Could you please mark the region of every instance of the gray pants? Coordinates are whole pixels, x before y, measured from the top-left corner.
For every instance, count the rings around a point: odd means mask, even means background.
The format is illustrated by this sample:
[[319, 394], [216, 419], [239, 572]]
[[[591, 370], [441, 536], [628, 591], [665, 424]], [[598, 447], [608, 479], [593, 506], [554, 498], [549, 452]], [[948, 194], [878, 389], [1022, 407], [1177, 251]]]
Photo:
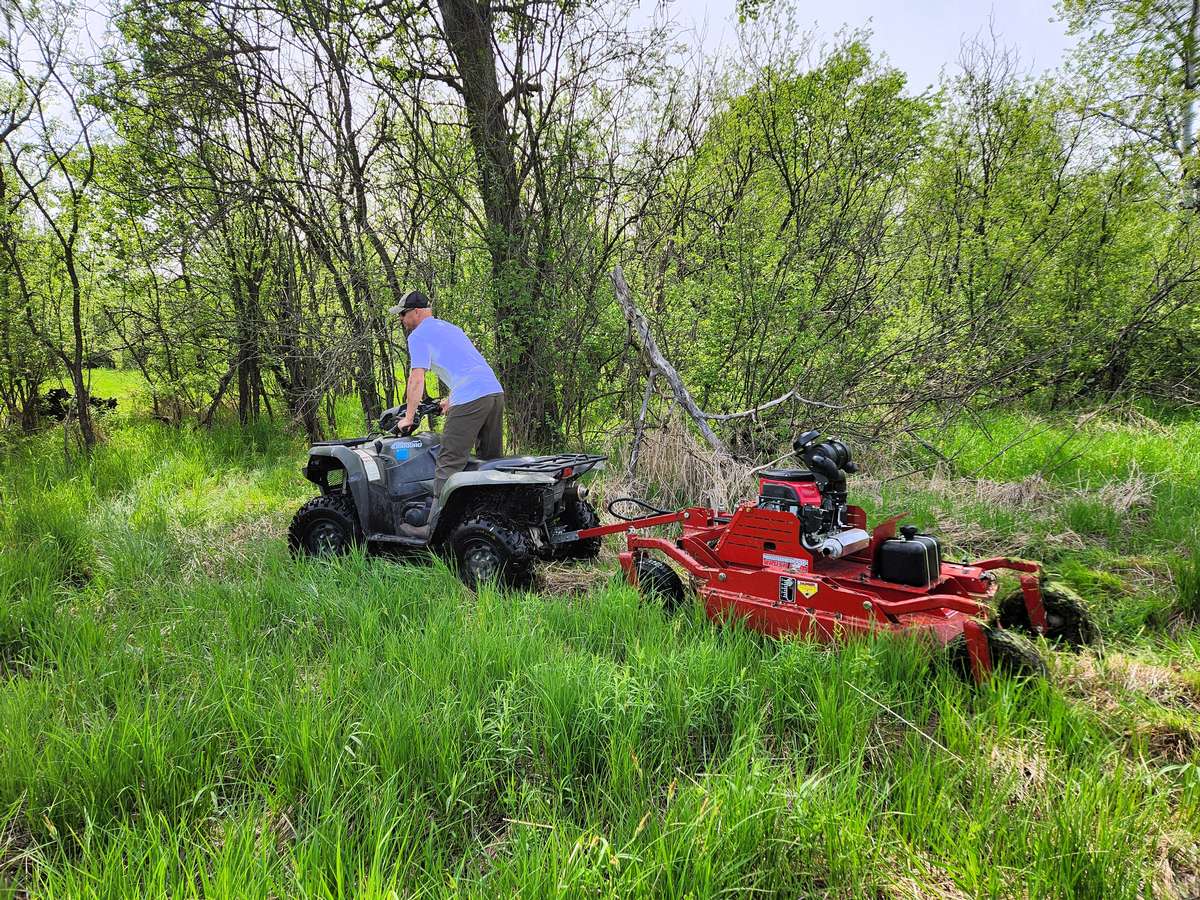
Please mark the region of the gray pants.
[[475, 447], [477, 458], [492, 459], [502, 456], [504, 393], [495, 393], [464, 403], [451, 406], [444, 422], [441, 446], [438, 453], [435, 474], [434, 497], [440, 498], [443, 486], [449, 477], [465, 468], [471, 449]]

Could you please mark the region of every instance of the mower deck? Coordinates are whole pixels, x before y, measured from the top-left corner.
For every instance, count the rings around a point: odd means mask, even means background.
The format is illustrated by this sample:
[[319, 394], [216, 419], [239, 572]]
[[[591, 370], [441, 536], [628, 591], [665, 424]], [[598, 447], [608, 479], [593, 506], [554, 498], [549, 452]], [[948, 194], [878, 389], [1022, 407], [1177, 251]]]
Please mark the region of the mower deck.
[[[1044, 628], [1046, 619], [1039, 584], [1040, 565], [1022, 560], [997, 558], [962, 564], [942, 562], [936, 575], [924, 586], [901, 584], [878, 577], [876, 561], [881, 544], [896, 538], [898, 515], [874, 527], [866, 546], [838, 558], [824, 558], [800, 544], [795, 515], [747, 504], [731, 512], [697, 506], [580, 531], [578, 538], [625, 532], [627, 548], [618, 555], [627, 580], [638, 585], [638, 560], [648, 553], [658, 552], [688, 572], [710, 618], [721, 621], [740, 617], [753, 629], [776, 637], [795, 634], [833, 642], [853, 634], [880, 631], [927, 634], [943, 646], [963, 636], [973, 676], [982, 680], [994, 667], [986, 626], [997, 589], [996, 570], [1019, 572], [1031, 623]], [[862, 508], [846, 507], [847, 527], [865, 529], [866, 517]], [[679, 524], [679, 537], [667, 538], [644, 534], [648, 528]]]

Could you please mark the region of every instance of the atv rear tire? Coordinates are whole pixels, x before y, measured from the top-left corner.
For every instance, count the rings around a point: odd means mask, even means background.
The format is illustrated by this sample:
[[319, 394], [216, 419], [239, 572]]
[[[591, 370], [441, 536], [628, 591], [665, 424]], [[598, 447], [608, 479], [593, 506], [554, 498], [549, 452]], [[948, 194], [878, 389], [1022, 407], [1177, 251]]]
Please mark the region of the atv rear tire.
[[[994, 673], [1019, 678], [1048, 676], [1048, 670], [1035, 645], [1027, 638], [1017, 633], [997, 628], [985, 627]], [[965, 635], [960, 634], [947, 644], [947, 656], [954, 671], [966, 680], [973, 680], [973, 674]]]
[[[594, 507], [587, 500], [577, 499], [568, 503], [566, 508], [559, 520], [568, 530], [577, 531], [600, 526], [600, 520]], [[563, 545], [555, 551], [553, 558], [559, 560], [593, 560], [599, 555], [602, 542], [602, 537], [593, 537]]]
[[[1099, 633], [1083, 601], [1073, 590], [1061, 583], [1048, 583], [1042, 586], [1042, 596], [1047, 618], [1047, 628], [1044, 636], [1050, 641], [1063, 644], [1072, 649], [1093, 644], [1098, 640]], [[1004, 597], [998, 604], [996, 621], [1003, 628], [1016, 630], [1031, 635], [1036, 635], [1028, 614], [1023, 594], [1018, 590]]]
[[355, 506], [347, 494], [330, 494], [315, 497], [302, 506], [294, 516], [288, 531], [289, 548], [294, 555], [331, 556], [344, 554], [363, 541], [363, 536]]
[[523, 589], [529, 587], [534, 581], [534, 548], [530, 536], [497, 516], [485, 514], [471, 517], [452, 529], [448, 540], [460, 578], [469, 588], [476, 589], [490, 580], [506, 588]]
[[635, 575], [638, 590], [644, 601], [659, 603], [668, 615], [674, 614], [682, 604], [685, 596], [683, 584], [679, 576], [671, 566], [660, 560], [650, 557], [642, 557], [635, 563]]

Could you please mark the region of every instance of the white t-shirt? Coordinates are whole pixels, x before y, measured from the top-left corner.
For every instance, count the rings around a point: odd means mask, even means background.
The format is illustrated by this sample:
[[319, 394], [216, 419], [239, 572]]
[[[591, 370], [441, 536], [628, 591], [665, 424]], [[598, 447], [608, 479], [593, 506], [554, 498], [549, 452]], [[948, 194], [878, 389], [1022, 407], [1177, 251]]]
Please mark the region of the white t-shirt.
[[503, 389], [490, 366], [461, 329], [450, 323], [430, 316], [420, 323], [407, 337], [411, 368], [432, 369], [449, 389], [451, 405], [463, 404], [491, 394], [503, 393]]

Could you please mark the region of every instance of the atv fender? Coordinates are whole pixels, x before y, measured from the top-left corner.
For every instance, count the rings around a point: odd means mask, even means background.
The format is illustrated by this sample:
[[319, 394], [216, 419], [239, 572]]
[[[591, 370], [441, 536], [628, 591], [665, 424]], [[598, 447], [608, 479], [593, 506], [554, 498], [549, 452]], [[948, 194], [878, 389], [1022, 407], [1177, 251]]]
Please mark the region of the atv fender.
[[536, 472], [508, 472], [496, 470], [485, 470], [454, 473], [448, 478], [444, 486], [430, 523], [432, 532], [436, 534], [442, 511], [450, 509], [452, 499], [455, 494], [464, 490], [485, 487], [528, 485], [542, 486], [555, 484], [557, 479], [553, 475]]
[[368, 495], [370, 482], [382, 483], [384, 476], [383, 470], [378, 461], [369, 451], [360, 447], [349, 447], [342, 445], [314, 446], [310, 451], [310, 460], [314, 457], [324, 457], [336, 459], [345, 471], [345, 483], [350, 493], [364, 534], [369, 533], [369, 514], [370, 504]]

